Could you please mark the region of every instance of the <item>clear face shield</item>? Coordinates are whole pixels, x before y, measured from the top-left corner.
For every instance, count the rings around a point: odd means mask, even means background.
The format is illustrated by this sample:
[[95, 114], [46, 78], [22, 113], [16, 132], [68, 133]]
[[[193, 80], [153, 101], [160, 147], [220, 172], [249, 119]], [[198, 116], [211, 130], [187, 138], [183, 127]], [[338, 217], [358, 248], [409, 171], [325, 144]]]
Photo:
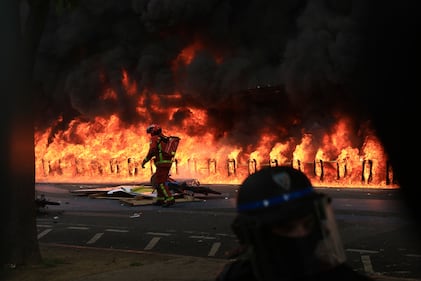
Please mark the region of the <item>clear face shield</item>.
[[291, 280], [319, 274], [345, 262], [346, 258], [342, 243], [339, 235], [329, 197], [321, 196], [306, 204], [311, 204], [306, 212], [281, 221], [264, 222], [256, 220], [248, 224], [247, 230], [241, 231], [245, 242], [251, 246], [250, 251], [252, 259], [253, 268], [260, 281]]

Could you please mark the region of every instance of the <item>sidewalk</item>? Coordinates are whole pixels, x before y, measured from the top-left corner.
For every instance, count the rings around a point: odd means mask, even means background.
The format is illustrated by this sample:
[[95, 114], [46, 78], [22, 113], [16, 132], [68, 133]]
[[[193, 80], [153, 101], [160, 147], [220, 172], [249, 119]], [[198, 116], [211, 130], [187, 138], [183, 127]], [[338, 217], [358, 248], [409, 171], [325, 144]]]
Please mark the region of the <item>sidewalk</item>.
[[[11, 269], [10, 274], [4, 281], [133, 281], [213, 281], [218, 273], [228, 261], [224, 259], [206, 258], [150, 253], [145, 251], [141, 251], [106, 249], [86, 247], [78, 247], [53, 244], [40, 244], [41, 252], [43, 256], [44, 264], [39, 266], [34, 267]], [[397, 278], [385, 276], [374, 275], [370, 276], [375, 280], [384, 281], [420, 281], [421, 279], [413, 279]]]
[[40, 243], [40, 248], [44, 263], [40, 265], [28, 267], [18, 267], [14, 269], [8, 269], [5, 278], [0, 275], [0, 280], [9, 281], [118, 281], [129, 281], [133, 280], [140, 281], [168, 281], [172, 280], [183, 281], [209, 281], [214, 280], [217, 274], [228, 260], [223, 259], [207, 258], [151, 253], [144, 251], [122, 250], [100, 248], [67, 246], [56, 244]]

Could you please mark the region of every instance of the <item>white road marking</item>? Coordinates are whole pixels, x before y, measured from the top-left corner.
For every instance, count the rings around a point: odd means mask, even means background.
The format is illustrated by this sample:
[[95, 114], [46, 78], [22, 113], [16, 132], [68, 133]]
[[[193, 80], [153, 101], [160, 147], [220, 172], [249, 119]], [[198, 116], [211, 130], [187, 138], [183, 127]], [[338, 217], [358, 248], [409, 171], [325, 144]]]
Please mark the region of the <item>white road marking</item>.
[[154, 248], [157, 243], [158, 243], [161, 238], [162, 237], [153, 237], [150, 241], [146, 246], [144, 249], [145, 250], [150, 250]]
[[104, 233], [97, 233], [85, 244], [92, 244], [94, 243], [101, 238]]
[[189, 236], [189, 238], [200, 239], [206, 239], [211, 240], [216, 239], [216, 237], [204, 236]]
[[107, 229], [104, 231], [111, 232], [126, 233], [130, 231], [127, 230], [115, 229]]
[[405, 256], [409, 257], [413, 257], [420, 258], [421, 256], [420, 254], [406, 254]]
[[41, 238], [50, 232], [52, 229], [47, 229], [38, 234], [37, 238], [40, 239]]
[[215, 255], [219, 249], [221, 245], [221, 242], [217, 242], [213, 243], [213, 244], [210, 251], [209, 250], [208, 256], [215, 256]]
[[372, 265], [371, 261], [370, 256], [366, 255], [362, 255], [361, 258], [365, 272], [368, 273], [374, 273], [372, 266]]
[[83, 230], [87, 230], [90, 228], [88, 227], [73, 227], [71, 226], [66, 228], [68, 229]]
[[165, 236], [169, 236], [172, 234], [168, 233], [164, 233], [152, 232], [148, 232], [145, 234], [152, 235]]
[[232, 234], [222, 233], [217, 233], [214, 235], [225, 237], [229, 237], [236, 238], [236, 236]]
[[370, 250], [358, 249], [346, 249], [346, 251], [351, 252], [366, 253], [370, 253], [374, 254], [375, 253], [379, 253], [379, 251]]
[[49, 225], [42, 225], [38, 224], [37, 227], [44, 228], [49, 228], [53, 226]]

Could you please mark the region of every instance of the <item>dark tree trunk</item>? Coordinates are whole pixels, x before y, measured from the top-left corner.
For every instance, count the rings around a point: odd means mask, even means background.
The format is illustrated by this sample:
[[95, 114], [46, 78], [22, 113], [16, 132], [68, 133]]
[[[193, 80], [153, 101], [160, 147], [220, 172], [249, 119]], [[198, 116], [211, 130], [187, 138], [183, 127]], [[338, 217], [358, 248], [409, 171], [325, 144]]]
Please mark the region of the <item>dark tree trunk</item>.
[[23, 34], [21, 26], [20, 1], [12, 0], [1, 0], [0, 5], [0, 39], [2, 43], [0, 53], [1, 57], [0, 70], [0, 91], [2, 96], [1, 139], [1, 173], [0, 200], [2, 220], [0, 250], [1, 265], [9, 264], [14, 265], [35, 264], [41, 262], [41, 256], [37, 236], [35, 196], [35, 164], [33, 103], [31, 90], [32, 72], [35, 60], [35, 55], [41, 36], [48, 9], [49, 1], [30, 1], [30, 8]]

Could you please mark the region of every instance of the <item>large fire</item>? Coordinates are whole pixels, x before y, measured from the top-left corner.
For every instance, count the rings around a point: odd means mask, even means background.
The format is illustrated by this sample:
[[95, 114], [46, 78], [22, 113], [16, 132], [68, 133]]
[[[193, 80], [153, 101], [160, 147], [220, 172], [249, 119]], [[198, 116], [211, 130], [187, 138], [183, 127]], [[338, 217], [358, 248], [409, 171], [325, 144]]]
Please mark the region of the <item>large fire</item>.
[[[196, 178], [202, 183], [220, 183], [239, 184], [248, 175], [265, 166], [282, 165], [291, 165], [304, 171], [312, 180], [314, 185], [319, 186], [398, 187], [393, 179], [393, 173], [379, 140], [373, 135], [365, 136], [361, 147], [353, 147], [346, 117], [341, 119], [331, 128], [332, 134], [324, 134], [321, 139], [315, 140], [313, 134], [305, 133], [299, 138], [290, 138], [282, 143], [270, 130], [257, 137], [258, 142], [234, 145], [224, 136], [216, 140], [212, 134], [212, 130], [200, 135], [190, 135], [185, 132], [186, 128], [198, 126], [207, 127], [208, 117], [205, 111], [191, 107], [192, 118], [184, 121], [182, 127], [160, 123], [165, 134], [179, 136], [181, 140], [172, 169], [172, 176], [178, 178]], [[36, 167], [36, 182], [90, 182], [94, 183], [117, 182], [141, 182], [148, 181], [155, 168], [149, 162], [144, 170], [140, 165], [149, 148], [149, 137], [145, 132], [148, 125], [155, 122], [152, 118], [147, 122], [129, 126], [123, 124], [117, 115], [113, 115], [108, 118], [97, 117], [92, 121], [73, 120], [67, 129], [52, 134], [51, 128], [44, 131], [37, 131], [35, 137]], [[178, 108], [168, 108], [166, 112], [169, 121]], [[139, 114], [147, 114], [142, 108], [142, 98], [139, 98]], [[159, 96], [154, 96], [157, 109], [161, 107]], [[180, 95], [175, 94], [172, 98], [181, 99]]]
[[[379, 141], [374, 137], [366, 139], [363, 147], [357, 148], [342, 144], [346, 129], [342, 124], [338, 124], [338, 134], [325, 136], [323, 145], [314, 152], [312, 148], [312, 136], [306, 134], [300, 140], [293, 139], [284, 143], [276, 142], [274, 136], [262, 135], [259, 142], [252, 152], [245, 151], [240, 147], [213, 142], [211, 135], [189, 136], [178, 128], [165, 127], [164, 132], [181, 137], [181, 140], [172, 172], [173, 177], [196, 178], [203, 183], [223, 183], [238, 184], [249, 174], [265, 166], [287, 164], [303, 170], [310, 177], [316, 186], [335, 186], [396, 187], [391, 170]], [[36, 133], [36, 182], [125, 182], [148, 181], [154, 169], [153, 165], [142, 169], [140, 164], [148, 149], [149, 139], [145, 132], [148, 123], [126, 128], [122, 127], [117, 116], [108, 119], [98, 118], [92, 123], [79, 123], [75, 120], [69, 129], [56, 135], [53, 142], [48, 145], [49, 130]], [[201, 112], [195, 112], [200, 116]]]
[[[179, 92], [164, 96], [139, 89], [136, 83], [124, 69], [121, 76], [121, 87], [127, 96], [136, 97], [136, 112], [142, 121], [129, 125], [121, 120], [118, 114], [92, 118], [75, 118], [63, 130], [55, 130], [53, 125], [45, 130], [37, 129], [35, 134], [36, 182], [69, 182], [100, 183], [117, 182], [121, 183], [149, 181], [154, 169], [153, 164], [148, 163], [146, 168], [142, 169], [140, 164], [149, 149], [149, 137], [145, 131], [147, 126], [154, 122], [162, 126], [164, 134], [179, 136], [181, 140], [171, 174], [175, 178], [195, 178], [206, 184], [239, 184], [249, 175], [265, 166], [282, 165], [291, 165], [304, 171], [311, 179], [315, 186], [397, 187], [388, 160], [378, 139], [373, 133], [356, 136], [351, 127], [349, 117], [336, 116], [335, 121], [331, 127], [315, 134], [300, 127], [300, 134], [289, 135], [289, 128], [281, 122], [272, 122], [265, 116], [259, 120], [262, 128], [253, 135], [244, 135], [239, 142], [234, 141], [227, 128], [217, 130], [218, 123], [209, 116], [209, 111], [198, 105], [190, 105]], [[190, 63], [197, 50], [202, 48], [202, 44], [193, 44], [184, 49], [172, 63], [172, 71], [177, 72], [183, 65]], [[105, 87], [99, 98], [105, 101], [115, 101], [117, 97], [116, 89]], [[234, 99], [227, 107], [222, 119], [230, 119], [228, 112], [243, 105]], [[260, 96], [260, 100], [247, 100], [247, 96], [245, 102], [265, 104], [270, 107], [272, 102]], [[173, 122], [180, 112], [188, 112], [188, 118], [180, 118], [180, 122]], [[249, 118], [247, 109], [246, 113], [238, 111], [236, 115]], [[221, 58], [215, 54], [213, 59], [220, 64]], [[292, 116], [289, 123], [296, 124]], [[181, 75], [173, 74], [178, 79], [182, 79]], [[275, 123], [277, 130], [270, 129]], [[283, 133], [283, 138], [278, 137], [279, 132]], [[62, 122], [60, 117], [55, 123]], [[355, 138], [359, 139], [356, 146]], [[101, 76], [100, 81], [106, 78]]]

